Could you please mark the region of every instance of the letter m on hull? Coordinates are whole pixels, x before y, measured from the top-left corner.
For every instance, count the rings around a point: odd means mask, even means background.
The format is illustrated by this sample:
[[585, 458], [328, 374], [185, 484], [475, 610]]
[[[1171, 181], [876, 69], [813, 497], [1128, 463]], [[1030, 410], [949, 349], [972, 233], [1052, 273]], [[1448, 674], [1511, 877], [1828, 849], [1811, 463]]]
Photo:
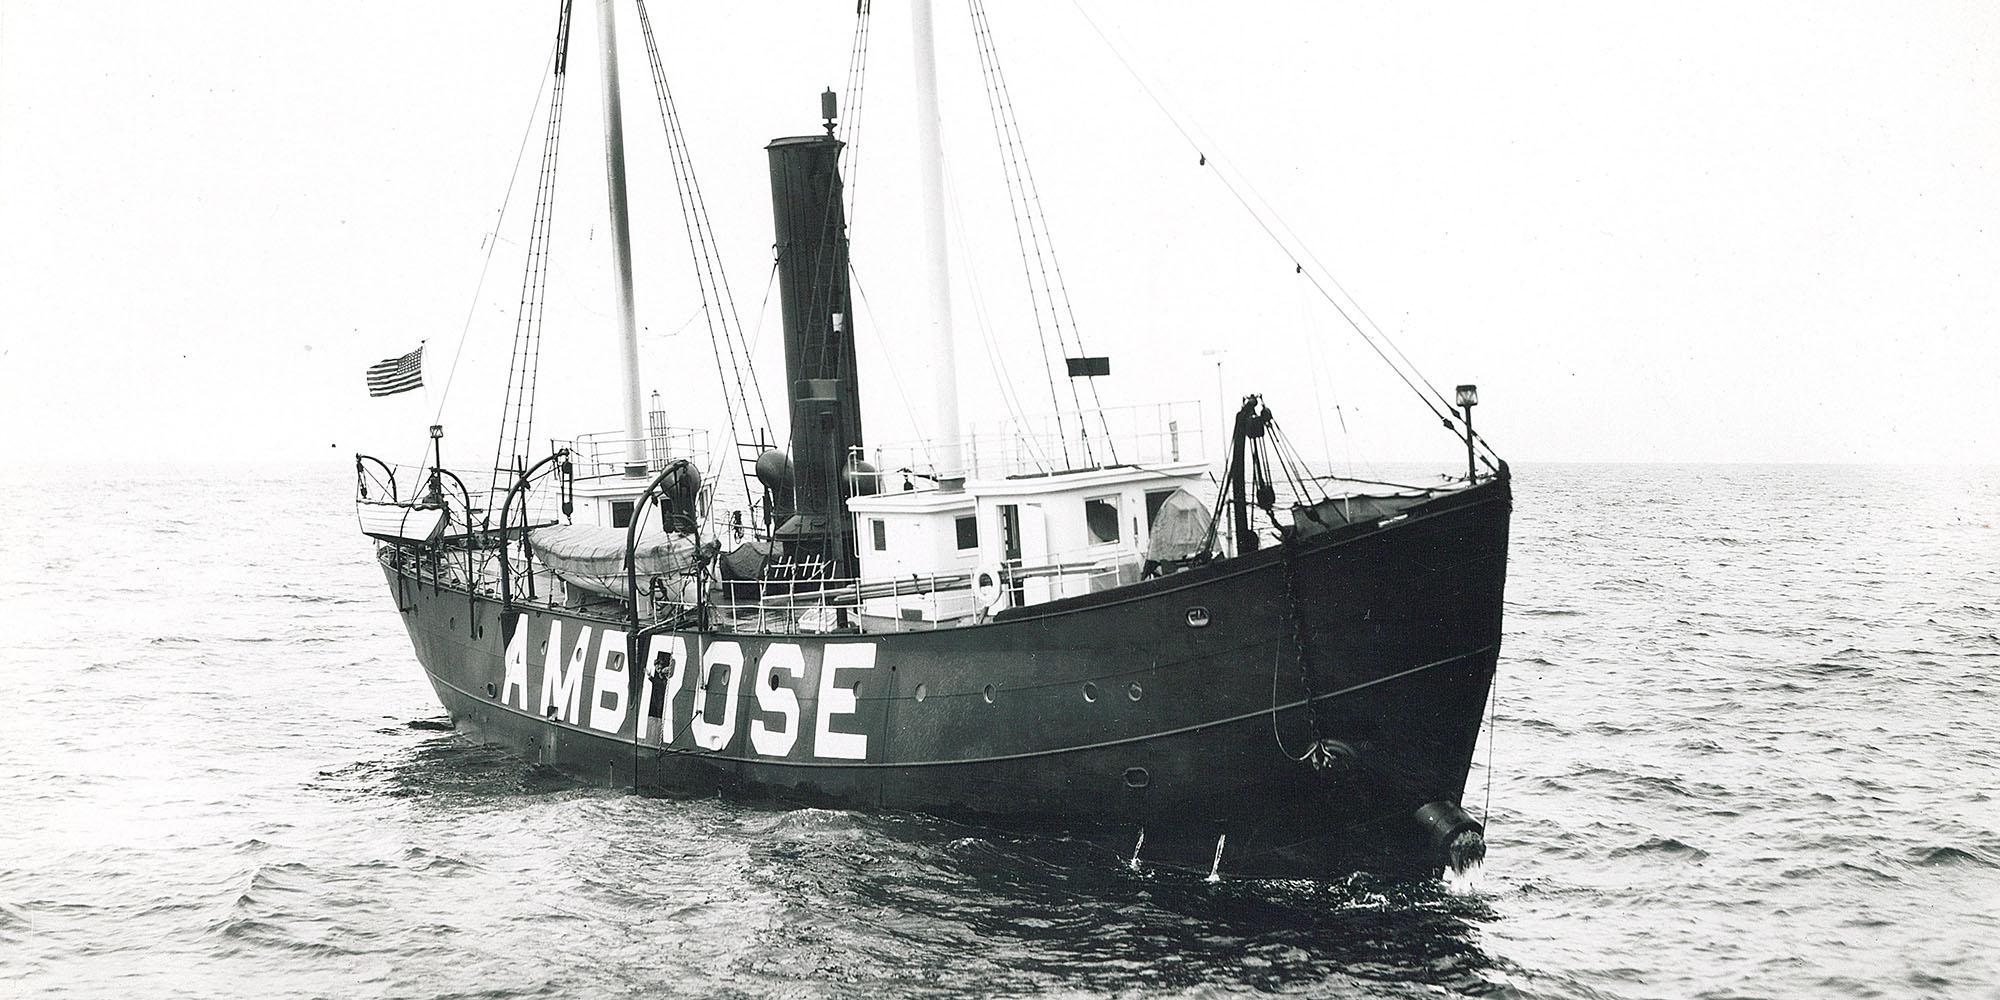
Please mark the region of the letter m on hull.
[[583, 684], [588, 669], [592, 632], [589, 626], [579, 626], [574, 648], [565, 659], [562, 638], [562, 619], [551, 619], [542, 680], [539, 714], [573, 724], [579, 722]]

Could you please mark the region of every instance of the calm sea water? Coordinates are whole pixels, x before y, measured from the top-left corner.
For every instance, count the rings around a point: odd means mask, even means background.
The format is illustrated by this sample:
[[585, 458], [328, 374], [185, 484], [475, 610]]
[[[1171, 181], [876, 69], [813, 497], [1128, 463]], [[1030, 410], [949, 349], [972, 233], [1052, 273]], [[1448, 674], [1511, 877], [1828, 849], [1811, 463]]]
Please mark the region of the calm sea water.
[[923, 818], [650, 800], [585, 788], [449, 733], [350, 516], [347, 475], [338, 470], [200, 478], [52, 475], [0, 479], [0, 689], [8, 694], [0, 759], [0, 995], [77, 997], [472, 996], [1227, 996], [1255, 993], [1348, 997], [2000, 997], [2000, 470], [1800, 467], [1522, 467], [1496, 730], [1481, 747], [1468, 802], [1491, 802], [1490, 861], [1469, 885], [1207, 883], [1182, 873], [1134, 872], [1074, 845], [998, 839]]

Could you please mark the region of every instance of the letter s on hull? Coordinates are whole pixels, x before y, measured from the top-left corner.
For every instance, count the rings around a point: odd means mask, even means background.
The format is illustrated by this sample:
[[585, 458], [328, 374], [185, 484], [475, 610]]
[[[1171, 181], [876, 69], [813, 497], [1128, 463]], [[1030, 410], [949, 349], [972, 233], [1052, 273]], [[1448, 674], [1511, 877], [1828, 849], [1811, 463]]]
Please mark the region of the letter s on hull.
[[856, 706], [855, 690], [837, 686], [836, 673], [843, 669], [867, 670], [874, 666], [876, 646], [872, 643], [850, 643], [829, 643], [824, 648], [818, 686], [814, 753], [821, 758], [864, 760], [867, 755], [867, 735], [832, 731], [830, 721], [834, 715], [852, 715]]
[[753, 720], [750, 727], [750, 740], [753, 748], [758, 754], [775, 757], [787, 756], [792, 752], [798, 736], [800, 712], [797, 694], [789, 687], [778, 681], [776, 674], [781, 671], [789, 675], [788, 680], [796, 680], [805, 674], [805, 665], [800, 646], [781, 642], [767, 648], [760, 659], [760, 667], [755, 685], [758, 707], [762, 712], [782, 716], [783, 723], [773, 730], [762, 718]]

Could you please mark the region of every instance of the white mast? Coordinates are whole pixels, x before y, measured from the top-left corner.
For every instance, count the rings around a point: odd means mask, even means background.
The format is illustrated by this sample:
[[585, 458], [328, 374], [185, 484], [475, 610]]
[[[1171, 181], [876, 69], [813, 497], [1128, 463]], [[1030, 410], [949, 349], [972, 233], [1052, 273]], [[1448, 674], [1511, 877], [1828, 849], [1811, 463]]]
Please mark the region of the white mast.
[[930, 302], [929, 330], [937, 427], [933, 457], [944, 490], [960, 488], [965, 474], [961, 451], [957, 376], [944, 210], [943, 154], [930, 0], [911, 0], [920, 186], [923, 211], [922, 245]]
[[626, 444], [625, 475], [642, 477], [648, 468], [646, 430], [643, 416], [639, 373], [628, 213], [614, 14], [611, 0], [598, 0], [598, 21], [600, 38], [606, 169], [614, 269], [617, 281], [617, 318], [619, 327]]

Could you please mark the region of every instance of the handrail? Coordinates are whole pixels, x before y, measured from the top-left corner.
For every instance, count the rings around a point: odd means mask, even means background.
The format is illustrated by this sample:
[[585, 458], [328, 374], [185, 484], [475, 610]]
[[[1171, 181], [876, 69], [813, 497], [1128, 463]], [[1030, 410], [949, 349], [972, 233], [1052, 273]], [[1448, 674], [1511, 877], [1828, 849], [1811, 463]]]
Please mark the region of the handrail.
[[[382, 470], [389, 488], [391, 502], [399, 502], [394, 469], [385, 462], [375, 457], [356, 453], [357, 499], [367, 499], [365, 462], [372, 462]], [[377, 478], [378, 484], [384, 480]]]
[[[846, 578], [824, 582], [833, 585], [810, 590], [793, 590], [761, 597], [757, 605], [766, 608], [784, 608], [800, 604], [811, 606], [828, 606], [857, 603], [884, 597], [902, 597], [907, 584], [910, 596], [932, 596], [941, 592], [971, 589], [974, 571], [948, 571], [938, 573], [872, 578]], [[1019, 560], [1011, 560], [1002, 566], [1003, 583], [1040, 578], [1099, 574], [1117, 569], [1120, 562], [1099, 558], [1057, 560], [1033, 565], [1016, 565]], [[1116, 555], [1130, 555], [1130, 551], [1120, 550]]]
[[440, 506], [449, 507], [445, 504], [442, 488], [442, 479], [447, 476], [457, 486], [464, 507], [466, 511], [468, 524], [471, 520], [472, 504], [469, 493], [462, 479], [455, 473], [441, 467], [433, 467], [432, 472], [433, 487]]
[[[631, 517], [628, 523], [625, 550], [626, 583], [631, 625], [628, 635], [636, 635], [640, 629], [639, 593], [636, 584], [636, 545], [640, 530], [645, 523], [650, 506], [661, 493], [669, 478], [678, 479], [685, 471], [694, 468], [687, 459], [676, 459], [667, 463], [635, 501]], [[703, 589], [699, 579], [701, 565], [699, 525], [698, 519], [694, 525], [694, 554], [698, 577], [696, 590], [698, 602], [702, 600]], [[632, 660], [632, 651], [628, 650], [628, 665]], [[706, 618], [704, 606], [701, 618]]]
[[622, 475], [628, 445], [638, 439], [646, 450], [649, 471], [655, 471], [677, 459], [689, 459], [697, 466], [705, 466], [709, 448], [709, 433], [706, 428], [663, 426], [652, 427], [647, 433], [635, 440], [626, 430], [581, 433], [569, 441], [551, 442], [568, 448], [580, 476], [587, 478], [603, 475]]
[[[514, 484], [510, 487], [501, 507], [500, 529], [501, 597], [501, 608], [503, 615], [511, 606], [511, 568], [508, 556], [507, 523], [516, 496], [521, 494], [529, 485], [532, 478], [545, 466], [560, 459], [567, 465], [569, 449], [560, 448], [521, 473]], [[563, 504], [563, 514], [568, 517], [573, 511], [573, 504], [566, 498]], [[523, 509], [524, 523], [528, 516], [524, 498]], [[532, 596], [532, 575], [529, 576], [530, 596]]]

